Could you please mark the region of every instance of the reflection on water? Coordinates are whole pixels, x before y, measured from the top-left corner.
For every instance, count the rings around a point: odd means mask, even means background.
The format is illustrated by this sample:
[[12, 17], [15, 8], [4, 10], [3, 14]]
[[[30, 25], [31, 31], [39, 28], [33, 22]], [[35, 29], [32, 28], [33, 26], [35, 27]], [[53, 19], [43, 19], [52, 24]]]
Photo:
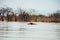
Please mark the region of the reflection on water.
[[0, 23], [0, 40], [60, 40], [60, 23], [35, 23], [38, 25], [28, 25], [27, 26], [28, 22], [26, 23], [20, 22], [22, 23], [16, 22], [9, 22], [7, 23], [3, 22], [5, 23]]

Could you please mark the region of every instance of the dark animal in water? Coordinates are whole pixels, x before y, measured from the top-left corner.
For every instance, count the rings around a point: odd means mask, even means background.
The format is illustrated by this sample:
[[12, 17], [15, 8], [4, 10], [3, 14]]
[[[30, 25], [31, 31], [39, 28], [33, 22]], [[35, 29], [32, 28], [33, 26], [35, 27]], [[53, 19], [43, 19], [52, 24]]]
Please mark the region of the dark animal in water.
[[29, 25], [35, 25], [35, 23], [29, 23]]

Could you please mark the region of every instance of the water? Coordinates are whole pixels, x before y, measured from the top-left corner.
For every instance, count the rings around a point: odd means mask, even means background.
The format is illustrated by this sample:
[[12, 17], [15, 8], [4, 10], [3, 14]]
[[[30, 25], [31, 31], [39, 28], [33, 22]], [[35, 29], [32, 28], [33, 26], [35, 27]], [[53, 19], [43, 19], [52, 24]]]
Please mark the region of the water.
[[0, 22], [0, 40], [60, 40], [60, 23], [47, 23], [37, 22], [33, 22], [37, 25], [28, 25], [29, 22]]

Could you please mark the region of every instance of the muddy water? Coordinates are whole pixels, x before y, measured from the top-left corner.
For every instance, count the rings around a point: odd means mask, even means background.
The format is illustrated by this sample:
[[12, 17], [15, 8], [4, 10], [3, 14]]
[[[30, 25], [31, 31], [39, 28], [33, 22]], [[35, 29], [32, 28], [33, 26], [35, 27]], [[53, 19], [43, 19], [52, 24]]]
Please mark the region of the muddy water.
[[60, 40], [60, 23], [40, 23], [42, 22], [37, 23], [35, 22], [36, 25], [28, 25], [29, 22], [0, 22], [0, 40]]

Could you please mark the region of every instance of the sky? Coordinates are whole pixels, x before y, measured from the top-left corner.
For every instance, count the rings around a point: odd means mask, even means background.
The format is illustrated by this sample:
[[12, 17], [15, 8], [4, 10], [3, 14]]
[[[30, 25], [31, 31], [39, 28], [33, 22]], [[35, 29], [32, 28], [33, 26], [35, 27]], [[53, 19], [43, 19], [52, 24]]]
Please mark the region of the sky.
[[14, 9], [20, 8], [25, 9], [34, 9], [38, 11], [39, 12], [34, 14], [41, 14], [48, 15], [52, 13], [58, 11], [56, 10], [60, 10], [60, 0], [0, 0], [0, 7], [5, 7], [6, 6], [10, 7]]

